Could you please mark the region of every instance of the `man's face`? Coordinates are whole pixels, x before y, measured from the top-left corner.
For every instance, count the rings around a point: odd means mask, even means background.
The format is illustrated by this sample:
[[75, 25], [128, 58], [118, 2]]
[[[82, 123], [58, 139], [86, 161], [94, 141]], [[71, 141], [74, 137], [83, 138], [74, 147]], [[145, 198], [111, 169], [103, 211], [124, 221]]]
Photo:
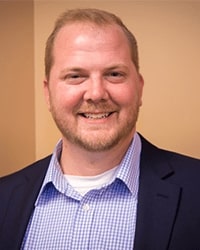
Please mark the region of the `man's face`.
[[53, 52], [54, 62], [50, 72], [49, 81], [44, 81], [44, 87], [47, 103], [54, 119], [63, 136], [63, 143], [73, 144], [92, 152], [98, 152], [107, 150], [112, 148], [119, 143], [130, 142], [135, 131], [135, 126], [141, 101], [143, 82], [142, 78], [137, 72], [132, 60], [127, 38], [117, 25], [108, 25], [104, 27], [96, 26], [92, 24], [76, 24], [67, 25], [60, 30], [55, 40]]

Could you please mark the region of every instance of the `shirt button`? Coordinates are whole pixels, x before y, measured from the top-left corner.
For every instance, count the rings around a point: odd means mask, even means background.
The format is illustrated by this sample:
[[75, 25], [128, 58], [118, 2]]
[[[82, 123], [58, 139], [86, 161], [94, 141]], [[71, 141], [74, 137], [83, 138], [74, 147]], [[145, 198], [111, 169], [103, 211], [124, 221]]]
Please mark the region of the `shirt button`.
[[86, 211], [88, 211], [90, 208], [89, 204], [84, 204], [83, 206], [83, 210]]

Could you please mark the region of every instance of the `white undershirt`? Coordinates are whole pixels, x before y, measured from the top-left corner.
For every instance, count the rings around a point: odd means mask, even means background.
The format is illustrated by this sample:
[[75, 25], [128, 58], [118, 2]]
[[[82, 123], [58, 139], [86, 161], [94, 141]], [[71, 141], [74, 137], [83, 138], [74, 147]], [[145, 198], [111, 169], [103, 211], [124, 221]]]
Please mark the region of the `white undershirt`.
[[70, 185], [79, 193], [83, 196], [88, 192], [91, 190], [103, 188], [101, 187], [108, 185], [113, 182], [116, 177], [117, 173], [116, 169], [117, 171], [118, 166], [116, 167], [111, 169], [101, 174], [94, 176], [83, 176], [69, 175], [65, 174], [64, 176]]

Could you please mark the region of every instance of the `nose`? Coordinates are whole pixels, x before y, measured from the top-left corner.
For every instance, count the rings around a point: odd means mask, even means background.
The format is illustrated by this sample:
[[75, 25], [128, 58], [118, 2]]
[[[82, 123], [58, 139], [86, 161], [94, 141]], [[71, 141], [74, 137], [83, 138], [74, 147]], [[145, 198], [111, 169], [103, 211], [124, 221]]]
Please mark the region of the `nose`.
[[94, 77], [89, 79], [88, 78], [87, 87], [87, 88], [84, 94], [84, 100], [87, 101], [91, 101], [95, 103], [96, 101], [96, 103], [100, 101], [104, 100], [104, 101], [108, 99], [108, 92], [106, 86], [106, 82], [100, 77]]

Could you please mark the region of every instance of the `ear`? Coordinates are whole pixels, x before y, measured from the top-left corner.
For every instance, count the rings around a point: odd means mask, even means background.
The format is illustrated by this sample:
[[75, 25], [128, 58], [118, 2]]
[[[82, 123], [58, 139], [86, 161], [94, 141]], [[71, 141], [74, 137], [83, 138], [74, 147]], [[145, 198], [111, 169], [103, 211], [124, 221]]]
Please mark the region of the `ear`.
[[43, 88], [45, 100], [49, 111], [50, 111], [51, 107], [50, 102], [50, 96], [49, 83], [47, 79], [45, 78], [43, 82]]
[[138, 83], [139, 81], [139, 87], [138, 85], [139, 91], [139, 98], [140, 100], [139, 105], [142, 106], [142, 99], [143, 93], [144, 81], [143, 77], [140, 73], [138, 75], [139, 79]]

